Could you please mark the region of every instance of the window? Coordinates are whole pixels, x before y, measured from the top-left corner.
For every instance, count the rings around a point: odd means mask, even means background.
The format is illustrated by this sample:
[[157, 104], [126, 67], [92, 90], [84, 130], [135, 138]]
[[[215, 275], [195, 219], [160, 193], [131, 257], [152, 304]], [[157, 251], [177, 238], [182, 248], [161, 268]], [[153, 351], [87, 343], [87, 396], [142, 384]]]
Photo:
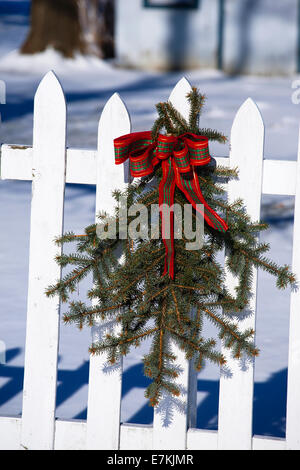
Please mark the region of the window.
[[144, 6], [150, 8], [180, 8], [193, 9], [198, 8], [199, 0], [144, 0]]

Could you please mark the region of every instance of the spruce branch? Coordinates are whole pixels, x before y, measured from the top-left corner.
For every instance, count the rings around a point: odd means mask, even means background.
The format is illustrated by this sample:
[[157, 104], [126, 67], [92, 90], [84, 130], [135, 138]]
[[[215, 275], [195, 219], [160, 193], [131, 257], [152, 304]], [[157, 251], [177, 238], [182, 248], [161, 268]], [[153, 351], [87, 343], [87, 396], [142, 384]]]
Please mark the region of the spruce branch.
[[[68, 310], [64, 317], [65, 323], [73, 323], [81, 329], [86, 325], [90, 327], [100, 321], [118, 323], [119, 327], [114, 333], [109, 333], [100, 341], [91, 345], [90, 354], [101, 354], [105, 352], [110, 363], [114, 363], [143, 341], [148, 340], [151, 347], [143, 359], [145, 375], [152, 380], [145, 394], [152, 406], [156, 406], [165, 392], [179, 397], [180, 389], [176, 380], [180, 373], [172, 347], [174, 343], [184, 352], [187, 359], [193, 359], [197, 371], [201, 370], [207, 360], [223, 366], [226, 362], [225, 356], [216, 349], [218, 337], [237, 360], [245, 355], [253, 359], [259, 352], [254, 343], [255, 332], [251, 329], [244, 330], [239, 322], [251, 298], [254, 269], [262, 269], [274, 276], [279, 289], [295, 285], [296, 280], [288, 265], [280, 266], [268, 258], [269, 244], [258, 242], [258, 235], [269, 227], [264, 222], [251, 220], [241, 199], [230, 203], [226, 201], [224, 182], [238, 178], [238, 169], [209, 165], [196, 169], [203, 196], [210, 206], [224, 216], [229, 227], [226, 233], [218, 232], [206, 224], [203, 245], [198, 251], [188, 251], [185, 244], [191, 242], [184, 237], [174, 240], [175, 256], [175, 280], [163, 275], [165, 260], [165, 248], [162, 240], [153, 238], [149, 227], [147, 239], [129, 240], [100, 240], [97, 236], [97, 224], [90, 225], [79, 235], [69, 232], [56, 239], [55, 243], [60, 246], [71, 244], [73, 252], [57, 256], [56, 261], [63, 270], [70, 269], [61, 279], [47, 289], [48, 297], [58, 295], [62, 301], [68, 302]], [[175, 136], [187, 133], [207, 136], [209, 140], [225, 143], [226, 137], [221, 133], [211, 129], [199, 129], [199, 118], [206, 98], [194, 87], [187, 97], [190, 104], [190, 112], [188, 121], [182, 117], [170, 102], [157, 104], [158, 118], [152, 127], [152, 137], [154, 141], [162, 131]], [[119, 236], [119, 208], [117, 203], [121, 195], [125, 197], [128, 209], [133, 203], [143, 204], [148, 208], [153, 204], [159, 204], [159, 186], [162, 179], [162, 171], [158, 164], [154, 173], [129, 186], [124, 192], [115, 191], [116, 208], [114, 218]], [[71, 299], [73, 292], [90, 273], [94, 281], [88, 292], [88, 298], [93, 301], [93, 305]], [[226, 250], [226, 270], [236, 278], [237, 284], [233, 293], [227, 289], [225, 267], [218, 262], [218, 255]], [[203, 323], [206, 318], [215, 326], [216, 338], [204, 338]], [[176, 188], [175, 201], [182, 210], [187, 202], [185, 195]], [[101, 213], [98, 220], [103, 229], [106, 223], [106, 213]], [[194, 211], [192, 220], [194, 227], [198, 216]], [[120, 263], [120, 253], [124, 253], [124, 262]], [[128, 224], [132, 221], [133, 217], [128, 217]], [[158, 225], [161, 232], [161, 220]]]

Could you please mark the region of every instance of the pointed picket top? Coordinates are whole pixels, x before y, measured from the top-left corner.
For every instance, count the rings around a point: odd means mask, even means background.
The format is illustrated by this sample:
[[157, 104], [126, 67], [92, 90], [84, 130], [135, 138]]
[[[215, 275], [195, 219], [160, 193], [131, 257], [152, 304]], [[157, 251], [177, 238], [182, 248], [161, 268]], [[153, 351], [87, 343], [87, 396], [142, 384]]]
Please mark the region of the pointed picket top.
[[116, 189], [123, 190], [128, 182], [130, 182], [128, 164], [119, 165], [115, 165], [114, 144], [114, 139], [131, 132], [131, 121], [125, 104], [117, 92], [107, 101], [100, 118], [98, 130], [98, 143], [97, 186], [96, 207], [98, 213], [102, 210], [109, 212], [114, 210], [115, 201], [112, 197], [112, 192]]
[[34, 152], [34, 158], [40, 158], [40, 152], [39, 148], [41, 144], [44, 150], [47, 144], [52, 148], [60, 145], [60, 142], [64, 142], [66, 137], [66, 102], [64, 92], [60, 83], [57, 77], [53, 71], [49, 71], [41, 81], [36, 92], [34, 100], [34, 118], [33, 141], [34, 148], [36, 148], [36, 152]]
[[115, 138], [119, 137], [123, 132], [124, 127], [131, 128], [131, 123], [128, 111], [126, 106], [124, 102], [118, 93], [114, 93], [110, 98], [105, 105], [99, 120], [98, 135], [98, 140], [99, 148], [101, 144], [100, 139], [104, 138], [108, 131], [107, 126], [108, 120], [111, 121], [111, 130], [113, 133], [112, 137]]
[[187, 95], [192, 89], [191, 85], [186, 77], [182, 77], [178, 82], [172, 91], [170, 95], [169, 100], [173, 105], [182, 115], [186, 120], [189, 118], [190, 109], [190, 105], [187, 99]]
[[255, 130], [260, 132], [264, 132], [264, 122], [260, 111], [258, 106], [252, 98], [247, 98], [244, 102], [240, 107], [237, 112], [234, 119], [231, 131], [231, 139], [235, 137], [236, 132], [240, 132], [242, 131], [249, 136], [249, 125], [251, 128], [251, 130]]
[[[36, 92], [34, 100], [34, 121], [33, 136], [34, 158], [34, 169], [37, 165], [36, 159], [39, 159], [40, 165], [43, 159], [46, 165], [55, 165], [55, 157], [48, 162], [48, 156], [46, 151], [47, 147], [52, 148], [52, 153], [56, 155], [60, 155], [61, 144], [64, 147], [66, 138], [66, 102], [64, 92], [60, 83], [54, 72], [50, 70], [41, 81]], [[64, 161], [59, 163], [63, 165]]]
[[232, 126], [232, 132], [234, 132], [236, 126], [241, 126], [245, 127], [244, 125], [244, 121], [254, 123], [257, 128], [262, 127], [260, 128], [264, 129], [264, 124], [262, 116], [258, 106], [253, 99], [249, 97], [244, 102], [240, 107], [237, 112]]
[[56, 75], [53, 71], [49, 71], [43, 78], [40, 83], [36, 92], [35, 97], [35, 102], [41, 100], [49, 105], [51, 102], [53, 106], [66, 106], [65, 95], [61, 83]]
[[254, 187], [258, 194], [261, 189], [261, 175], [259, 181], [257, 176], [261, 171], [264, 152], [264, 122], [257, 104], [249, 97], [241, 106], [237, 112], [232, 126], [230, 146], [230, 165], [233, 167], [237, 166], [239, 169], [240, 179], [244, 177], [250, 183], [241, 187], [237, 179], [230, 182], [230, 193], [237, 195], [237, 191], [241, 198], [247, 201], [248, 213], [255, 221], [259, 210], [260, 198], [251, 198]]

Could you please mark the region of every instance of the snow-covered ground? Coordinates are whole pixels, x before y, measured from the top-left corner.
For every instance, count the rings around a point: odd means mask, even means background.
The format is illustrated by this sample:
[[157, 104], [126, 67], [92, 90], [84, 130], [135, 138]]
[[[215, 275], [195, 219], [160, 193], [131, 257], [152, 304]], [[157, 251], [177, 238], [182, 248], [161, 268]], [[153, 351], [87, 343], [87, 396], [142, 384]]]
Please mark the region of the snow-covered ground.
[[[115, 91], [119, 92], [130, 112], [134, 131], [149, 129], [155, 117], [155, 103], [166, 99], [182, 73], [161, 74], [119, 69], [95, 59], [78, 57], [73, 61], [64, 61], [52, 50], [34, 57], [20, 57], [16, 50], [22, 42], [28, 28], [28, 2], [16, 1], [0, 2], [0, 79], [5, 81], [7, 89], [6, 105], [0, 105], [2, 117], [1, 142], [17, 144], [30, 144], [32, 140], [32, 116], [34, 92], [42, 76], [50, 69], [55, 70], [65, 90], [68, 104], [68, 145], [74, 147], [96, 148], [97, 124], [105, 102]], [[0, 339], [7, 345], [7, 365], [0, 365], [0, 414], [5, 415], [21, 414], [25, 332], [31, 185], [26, 182], [0, 181]], [[230, 78], [217, 71], [189, 71], [184, 75], [207, 96], [207, 104], [202, 119], [203, 126], [217, 128], [228, 135], [236, 110], [249, 95], [260, 107], [266, 126], [266, 158], [296, 160], [298, 127], [300, 114], [299, 107], [292, 103], [292, 78], [240, 77]], [[264, 273], [259, 273], [257, 340], [262, 355], [256, 360], [255, 378], [254, 433], [280, 436], [284, 435], [288, 333], [289, 291], [277, 292], [273, 278]], [[61, 333], [58, 381], [57, 416], [61, 418], [84, 418], [86, 414], [88, 371], [88, 347], [91, 333], [87, 330], [80, 332], [71, 327], [61, 326]], [[263, 197], [263, 216], [270, 224], [270, 229], [264, 236], [264, 240], [272, 244], [271, 257], [280, 263], [291, 263], [293, 219], [293, 198]], [[148, 407], [143, 395], [147, 381], [143, 376], [140, 360], [144, 351], [137, 349], [125, 361], [122, 409], [122, 421], [148, 423], [152, 421], [152, 410]], [[67, 185], [65, 228], [79, 232], [94, 219], [95, 187]], [[198, 427], [215, 429], [217, 425], [219, 370], [209, 365], [198, 377]], [[215, 145], [211, 148], [215, 155], [228, 155], [228, 146]]]

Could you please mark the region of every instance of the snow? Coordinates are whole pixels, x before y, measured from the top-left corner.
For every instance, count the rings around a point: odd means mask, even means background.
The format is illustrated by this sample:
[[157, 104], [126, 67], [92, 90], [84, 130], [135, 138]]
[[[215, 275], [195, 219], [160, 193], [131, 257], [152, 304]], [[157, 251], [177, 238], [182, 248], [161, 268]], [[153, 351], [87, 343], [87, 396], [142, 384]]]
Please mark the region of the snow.
[[[123, 70], [95, 58], [78, 56], [73, 60], [64, 60], [53, 49], [33, 56], [20, 56], [17, 50], [25, 37], [28, 26], [28, 2], [20, 1], [0, 2], [0, 79], [5, 81], [7, 89], [6, 105], [0, 105], [2, 117], [1, 142], [17, 144], [31, 144], [33, 99], [36, 88], [43, 75], [51, 68], [56, 72], [65, 90], [68, 104], [68, 145], [73, 147], [96, 148], [98, 121], [105, 102], [117, 90], [130, 110], [133, 127], [136, 131], [149, 129], [155, 117], [155, 103], [166, 99], [182, 73], [149, 73], [131, 70]], [[21, 414], [25, 332], [31, 187], [29, 182], [0, 181], [0, 316], [0, 339], [7, 345], [7, 365], [0, 365], [0, 414], [5, 415]], [[229, 136], [233, 118], [238, 108], [248, 96], [252, 97], [261, 109], [266, 126], [266, 158], [296, 160], [299, 110], [291, 101], [293, 77], [228, 77], [219, 72], [194, 70], [184, 73], [191, 82], [207, 95], [207, 104], [202, 117], [203, 126], [217, 128]], [[261, 354], [256, 363], [255, 377], [254, 434], [284, 436], [288, 334], [289, 291], [279, 292], [271, 276], [261, 272], [259, 276], [257, 338]], [[87, 399], [89, 330], [79, 331], [72, 327], [62, 325], [58, 379], [57, 416], [61, 418], [85, 418]], [[271, 258], [283, 264], [291, 262], [293, 219], [293, 198], [263, 197], [263, 219], [270, 223], [270, 229], [262, 238], [272, 245]], [[147, 346], [146, 342], [141, 349], [135, 350], [125, 361], [122, 409], [122, 422], [151, 423], [152, 413], [142, 393], [148, 381], [144, 378], [140, 361]], [[79, 232], [94, 220], [95, 187], [67, 185], [65, 229]], [[198, 378], [198, 428], [216, 429], [217, 424], [218, 392], [218, 368], [208, 365]], [[228, 146], [212, 145], [213, 155], [228, 155]], [[207, 325], [207, 331], [211, 335], [213, 330]], [[83, 286], [78, 295], [84, 295]]]
[[56, 52], [53, 48], [49, 47], [45, 52], [28, 55], [21, 54], [18, 50], [14, 50], [3, 56], [0, 62], [0, 67], [2, 72], [15, 73], [13, 72], [22, 73], [37, 74], [46, 73], [50, 70], [54, 70], [58, 73], [64, 73], [68, 74], [80, 72], [87, 72], [94, 68], [95, 71], [110, 70], [110, 67], [108, 63], [93, 56], [84, 56], [81, 54], [76, 54], [73, 59], [65, 58], [60, 54]]

